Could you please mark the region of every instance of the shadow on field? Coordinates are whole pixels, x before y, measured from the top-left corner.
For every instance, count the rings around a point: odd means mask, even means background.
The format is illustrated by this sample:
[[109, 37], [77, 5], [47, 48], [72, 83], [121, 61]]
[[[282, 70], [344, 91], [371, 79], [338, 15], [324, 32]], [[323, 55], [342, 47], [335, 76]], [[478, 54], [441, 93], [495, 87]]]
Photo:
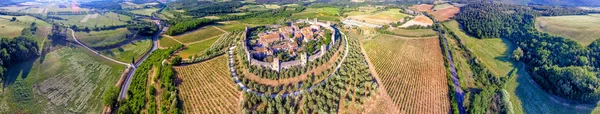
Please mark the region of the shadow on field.
[[4, 83], [3, 87], [6, 87], [15, 82], [19, 77], [22, 79], [24, 79], [28, 77], [30, 72], [32, 68], [34, 63], [35, 63], [36, 59], [33, 59], [31, 60], [17, 64], [14, 65], [9, 68], [8, 71], [6, 78], [4, 79]]

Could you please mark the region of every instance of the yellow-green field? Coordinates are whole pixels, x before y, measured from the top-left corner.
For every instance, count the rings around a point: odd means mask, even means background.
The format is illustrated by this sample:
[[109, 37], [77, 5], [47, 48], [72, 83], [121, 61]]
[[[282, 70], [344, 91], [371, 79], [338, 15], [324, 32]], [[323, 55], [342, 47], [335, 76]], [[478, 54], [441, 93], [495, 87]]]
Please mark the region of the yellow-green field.
[[92, 31], [88, 33], [86, 32], [76, 32], [75, 34], [78, 39], [87, 45], [91, 47], [101, 47], [103, 46], [116, 44], [122, 42], [126, 40], [126, 38], [132, 38], [134, 33], [125, 28], [121, 28], [113, 30], [96, 31]]
[[548, 33], [554, 35], [561, 36], [567, 38], [572, 39], [580, 43], [585, 46], [589, 45], [592, 42], [600, 38], [600, 14], [592, 14], [590, 15], [568, 16], [541, 17], [536, 18], [536, 28], [540, 31]]
[[159, 46], [163, 48], [171, 47], [176, 46], [182, 44], [166, 36], [161, 36], [159, 39]]
[[101, 113], [103, 107], [102, 102], [102, 96], [105, 90], [110, 87], [115, 85], [125, 67], [126, 66], [104, 60], [83, 48], [78, 46], [73, 47], [64, 47], [48, 53], [34, 60], [13, 65], [9, 69], [3, 84], [6, 85], [0, 99], [0, 113], [63, 113], [67, 112], [76, 113]]
[[147, 8], [145, 9], [140, 9], [129, 11], [132, 13], [142, 15], [151, 16], [151, 14], [159, 10], [159, 8]]
[[207, 40], [197, 43], [188, 45], [180, 52], [176, 54], [184, 58], [187, 58], [194, 55], [199, 54], [201, 55], [204, 50], [208, 49], [211, 45], [219, 39], [220, 38], [215, 38]]
[[[30, 16], [14, 16], [0, 15], [0, 37], [7, 37], [12, 38], [20, 35], [22, 30], [27, 27], [31, 27], [31, 23], [36, 22], [37, 27], [41, 28], [42, 27], [51, 27], [51, 25], [43, 21], [42, 21]], [[11, 21], [12, 17], [16, 17], [17, 19], [17, 21]]]
[[444, 4], [438, 4], [434, 5], [434, 6], [433, 10], [437, 10], [444, 9], [448, 8], [453, 7], [452, 5], [447, 3], [442, 3]]
[[97, 18], [90, 18], [85, 22], [80, 22], [88, 15], [54, 15], [61, 18], [65, 19], [67, 20], [53, 20], [56, 22], [62, 23], [68, 26], [75, 25], [85, 27], [91, 27], [89, 28], [96, 27], [110, 26], [121, 25], [125, 25], [128, 20], [131, 20], [131, 17], [111, 12], [107, 13], [98, 15]]
[[513, 69], [513, 65], [509, 58], [512, 52], [516, 47], [511, 43], [507, 40], [499, 38], [481, 39], [476, 38], [469, 36], [460, 30], [456, 21], [450, 21], [442, 24], [447, 27], [452, 31], [460, 38], [464, 45], [465, 45], [472, 51], [474, 55], [478, 57], [481, 61], [491, 72], [497, 76], [507, 76], [512, 69]]
[[117, 48], [105, 50], [101, 51], [101, 55], [102, 54], [120, 61], [123, 62], [131, 62], [132, 58], [137, 59], [145, 54], [151, 48], [152, 42], [149, 37], [145, 38], [141, 39], [143, 40], [137, 40]]
[[339, 21], [340, 16], [338, 8], [329, 7], [325, 7], [323, 8], [307, 8], [303, 11], [299, 13], [294, 14], [290, 17], [293, 19], [305, 19], [307, 18], [311, 19], [318, 18], [319, 20], [332, 21]]
[[348, 18], [350, 18], [355, 20], [364, 21], [364, 22], [377, 24], [384, 25], [390, 23], [401, 21], [406, 17], [410, 15], [400, 13], [400, 9], [389, 9], [389, 10], [377, 12], [373, 14], [371, 13], [367, 14], [359, 15], [349, 16]]
[[200, 41], [211, 38], [214, 38], [226, 32], [221, 31], [213, 26], [207, 26], [197, 30], [183, 34], [184, 35], [172, 36], [176, 39], [182, 42], [183, 43], [190, 43]]

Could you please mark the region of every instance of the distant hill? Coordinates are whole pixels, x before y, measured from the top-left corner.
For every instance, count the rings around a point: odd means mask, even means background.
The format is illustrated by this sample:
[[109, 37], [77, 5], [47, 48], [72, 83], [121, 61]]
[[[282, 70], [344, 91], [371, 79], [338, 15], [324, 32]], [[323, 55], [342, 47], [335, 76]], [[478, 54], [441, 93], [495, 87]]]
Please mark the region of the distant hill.
[[600, 0], [496, 0], [499, 1], [510, 3], [523, 4], [537, 4], [545, 5], [564, 6], [600, 6]]

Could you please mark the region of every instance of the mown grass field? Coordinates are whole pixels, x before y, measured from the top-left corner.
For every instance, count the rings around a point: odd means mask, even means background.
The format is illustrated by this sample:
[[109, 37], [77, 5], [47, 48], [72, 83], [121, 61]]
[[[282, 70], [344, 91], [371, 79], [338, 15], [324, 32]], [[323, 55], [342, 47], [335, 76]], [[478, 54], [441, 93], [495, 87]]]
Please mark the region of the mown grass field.
[[204, 62], [187, 66], [175, 68], [177, 79], [182, 82], [177, 85], [177, 89], [180, 91], [179, 96], [183, 103], [183, 109], [185, 113], [241, 113], [240, 100], [241, 102], [241, 92], [238, 91], [236, 86], [231, 77], [227, 63], [228, 59], [227, 56], [221, 56]]
[[554, 35], [560, 36], [571, 39], [580, 43], [585, 46], [590, 44], [597, 39], [600, 39], [600, 14], [590, 14], [592, 15], [569, 16], [540, 17], [536, 18], [536, 28], [540, 31], [548, 33]]
[[600, 113], [600, 108], [595, 104], [579, 104], [563, 102], [558, 100], [552, 95], [547, 93], [543, 90], [535, 83], [531, 77], [526, 71], [523, 64], [517, 65], [518, 67], [517, 75], [509, 80], [507, 80], [507, 84], [506, 89], [510, 96], [510, 100], [513, 105], [515, 113], [543, 113], [566, 114], [595, 114]]
[[339, 21], [340, 16], [338, 8], [329, 7], [326, 7], [322, 8], [307, 8], [303, 11], [299, 13], [296, 13], [291, 16], [292, 19], [304, 19], [308, 18], [312, 20], [312, 19], [317, 18], [320, 20], [331, 21]]
[[78, 39], [87, 45], [91, 47], [98, 47], [108, 45], [117, 44], [126, 40], [127, 36], [128, 36], [132, 37], [134, 33], [133, 33], [125, 28], [120, 28], [118, 29], [112, 30], [96, 31], [92, 31], [88, 33], [86, 32], [76, 32], [75, 34]]
[[400, 14], [400, 9], [389, 9], [389, 10], [366, 14], [360, 15], [355, 15], [351, 13], [350, 15], [354, 15], [355, 16], [350, 16], [348, 17], [355, 20], [364, 21], [368, 23], [371, 23], [383, 25], [390, 23], [395, 22], [401, 21], [403, 19], [407, 16], [409, 16], [409, 15], [401, 13]]
[[101, 53], [102, 54], [120, 61], [128, 63], [131, 62], [132, 58], [137, 59], [145, 54], [151, 48], [152, 42], [150, 37], [146, 37], [148, 38], [144, 38], [141, 40], [132, 41], [132, 43], [128, 43], [128, 44], [121, 46], [117, 48], [100, 51]]
[[121, 72], [125, 69], [125, 66], [107, 61], [88, 52], [83, 47], [64, 47], [46, 54], [35, 60], [13, 65], [8, 71], [7, 77], [4, 81], [5, 86], [4, 91], [0, 97], [1, 113], [63, 113], [67, 112], [76, 113], [101, 113], [102, 109], [102, 95], [107, 88], [113, 86], [120, 77]]
[[159, 39], [159, 45], [160, 47], [164, 47], [164, 48], [176, 46], [182, 44], [166, 36], [161, 36]]
[[393, 29], [387, 30], [396, 34], [397, 34], [409, 36], [436, 36], [437, 34], [437, 32], [436, 32], [431, 29], [407, 29], [395, 28], [397, 29]]
[[178, 55], [184, 58], [186, 58], [190, 56], [192, 56], [196, 54], [202, 54], [203, 51], [207, 49], [215, 42], [220, 38], [211, 38], [213, 39], [206, 40], [198, 43], [187, 45], [182, 51], [177, 54]]
[[[42, 21], [30, 16], [14, 16], [0, 15], [0, 37], [5, 37], [12, 38], [21, 35], [21, 31], [26, 27], [30, 27], [33, 22], [36, 22], [36, 26], [39, 28], [46, 27], [51, 27], [51, 25], [43, 21]], [[16, 17], [18, 21], [11, 21], [12, 17]]]
[[509, 57], [516, 46], [505, 39], [498, 38], [482, 39], [475, 38], [468, 35], [463, 32], [460, 29], [456, 21], [450, 21], [442, 24], [447, 27], [457, 35], [462, 41], [481, 61], [491, 72], [497, 76], [507, 76], [509, 72], [514, 68], [513, 64], [510, 60]]
[[449, 113], [450, 107], [450, 101], [448, 98], [448, 87], [445, 68], [440, 46], [437, 36], [420, 38], [408, 38], [384, 34], [381, 34], [371, 39], [366, 39], [364, 46], [365, 50], [381, 79], [382, 86], [386, 88], [386, 92], [390, 96], [396, 107], [398, 107], [401, 113], [433, 113], [438, 114]]
[[142, 9], [132, 10], [129, 12], [136, 14], [142, 15], [151, 16], [151, 14], [159, 10], [159, 8], [145, 8], [147, 9]]
[[176, 36], [172, 36], [176, 39], [184, 43], [190, 43], [207, 39], [217, 37], [225, 32], [219, 30], [213, 26], [206, 26], [194, 31], [188, 32], [184, 34]]
[[53, 15], [67, 20], [53, 20], [56, 22], [62, 23], [68, 26], [75, 25], [85, 27], [91, 27], [89, 28], [96, 27], [110, 26], [121, 25], [125, 25], [128, 20], [131, 20], [131, 17], [111, 12], [107, 13], [98, 15], [97, 18], [90, 18], [85, 22], [81, 22], [81, 20], [85, 18], [88, 15]]

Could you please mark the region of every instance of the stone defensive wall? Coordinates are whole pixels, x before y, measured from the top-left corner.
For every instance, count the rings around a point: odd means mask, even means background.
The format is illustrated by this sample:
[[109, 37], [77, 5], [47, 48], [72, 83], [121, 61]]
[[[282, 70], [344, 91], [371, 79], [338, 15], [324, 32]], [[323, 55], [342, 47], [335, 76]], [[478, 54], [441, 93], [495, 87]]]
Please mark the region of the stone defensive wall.
[[300, 60], [289, 61], [285, 62], [280, 62], [279, 58], [274, 58], [273, 62], [267, 62], [259, 60], [257, 60], [253, 58], [248, 50], [248, 44], [247, 46], [248, 40], [249, 28], [246, 26], [243, 38], [243, 49], [246, 56], [250, 65], [259, 66], [266, 68], [269, 68], [273, 70], [278, 71], [281, 69], [286, 69], [298, 66], [302, 66], [306, 65], [306, 63], [310, 61], [311, 62], [319, 58], [323, 57], [330, 47], [334, 45], [338, 38], [336, 38], [336, 33], [338, 33], [337, 29], [336, 29], [332, 27], [330, 22], [325, 23], [321, 22], [319, 22], [316, 18], [313, 20], [309, 20], [308, 18], [305, 20], [299, 20], [292, 23], [304, 23], [315, 24], [319, 25], [328, 30], [332, 31], [331, 38], [331, 43], [327, 44], [327, 46], [325, 45], [321, 45], [319, 52], [318, 52], [314, 55], [307, 57], [306, 58], [306, 54], [300, 54]]

